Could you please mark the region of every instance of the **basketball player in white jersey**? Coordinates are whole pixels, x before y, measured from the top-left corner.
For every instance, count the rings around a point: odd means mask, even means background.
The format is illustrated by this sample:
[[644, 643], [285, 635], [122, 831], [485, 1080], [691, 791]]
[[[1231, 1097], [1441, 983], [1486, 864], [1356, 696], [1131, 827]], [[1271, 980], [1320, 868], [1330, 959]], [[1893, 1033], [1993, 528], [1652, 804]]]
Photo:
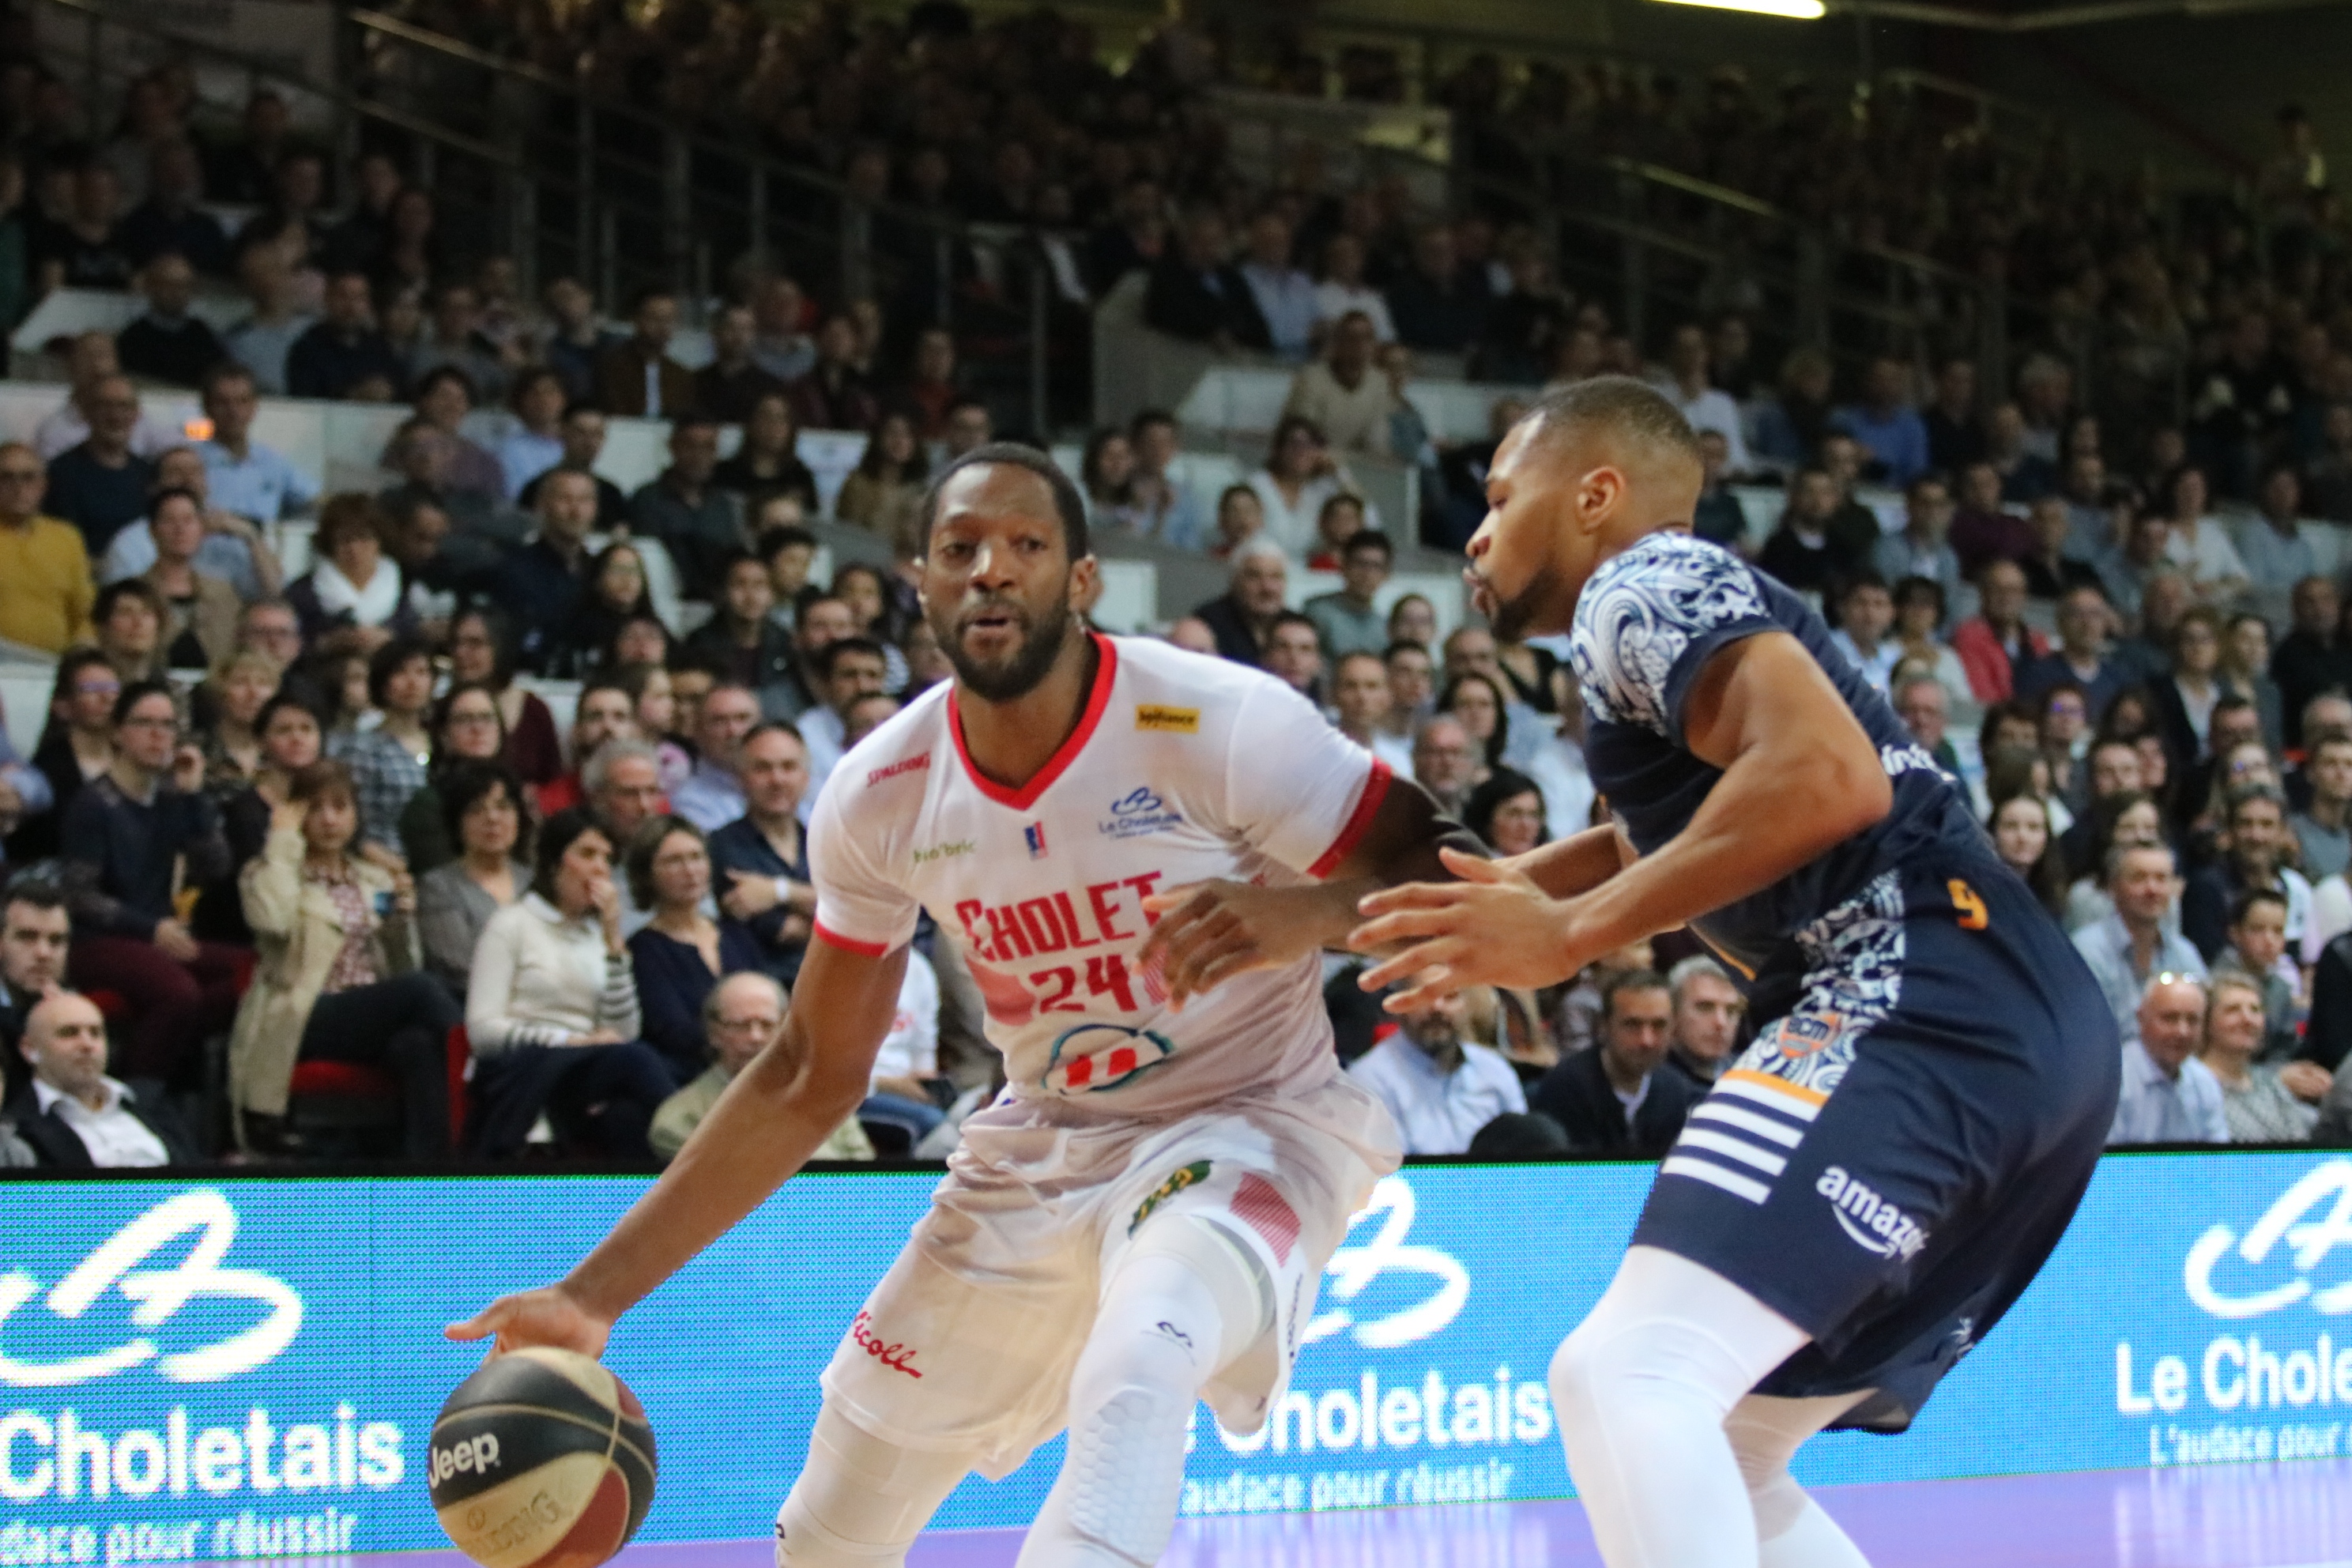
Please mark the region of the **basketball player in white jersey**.
[[1001, 1478], [1066, 1425], [1068, 1458], [1020, 1557], [1024, 1568], [1137, 1568], [1156, 1562], [1173, 1527], [1192, 1409], [1206, 1396], [1230, 1430], [1254, 1431], [1279, 1394], [1326, 1261], [1399, 1146], [1383, 1110], [1339, 1074], [1319, 992], [1319, 950], [1345, 936], [1363, 892], [1439, 871], [1438, 842], [1458, 836], [1425, 795], [1332, 730], [1306, 700], [1264, 673], [1154, 643], [1091, 635], [1080, 619], [1098, 587], [1078, 492], [1041, 453], [995, 445], [952, 465], [926, 500], [925, 613], [958, 672], [861, 742], [833, 773], [810, 828], [816, 927], [782, 1037], [738, 1079], [652, 1191], [562, 1283], [499, 1301], [454, 1335], [600, 1352], [617, 1317], [762, 1201], [859, 1102], [893, 1010], [920, 905], [978, 980], [1009, 1082], [994, 1105], [971, 1117], [929, 1213], [849, 1328], [830, 1368], [807, 1461], [777, 1521], [782, 1568], [890, 1568], [968, 1471]]

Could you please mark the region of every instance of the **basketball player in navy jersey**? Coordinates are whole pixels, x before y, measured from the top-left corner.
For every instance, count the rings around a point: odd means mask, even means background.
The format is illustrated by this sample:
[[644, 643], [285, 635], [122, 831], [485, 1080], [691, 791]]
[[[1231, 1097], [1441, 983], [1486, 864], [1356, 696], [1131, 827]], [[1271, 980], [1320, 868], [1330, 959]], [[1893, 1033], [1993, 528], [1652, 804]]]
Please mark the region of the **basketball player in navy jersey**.
[[1897, 1432], [2031, 1281], [2066, 1226], [2094, 1169], [2118, 1094], [2119, 1043], [2095, 982], [2029, 889], [1999, 861], [1961, 793], [1832, 647], [1822, 620], [1790, 592], [1689, 531], [1703, 471], [1696, 437], [1669, 403], [1636, 381], [1606, 376], [1549, 396], [1507, 437], [1487, 476], [1489, 513], [1469, 546], [1471, 583], [1499, 638], [1566, 631], [1590, 723], [1586, 762], [1614, 822], [1493, 865], [1446, 853], [1460, 883], [1393, 889], [1366, 898], [1356, 945], [1393, 953], [1363, 977], [1370, 990], [1426, 973], [1388, 1004], [1401, 1012], [1464, 985], [1552, 985], [1629, 942], [1686, 924], [1742, 978], [1761, 1032], [1697, 1109], [1663, 1164], [1619, 1273], [1553, 1360], [1549, 1377], [1572, 1475], [1609, 1568], [1858, 1568], [1862, 1553], [1788, 1476], [1796, 1447], [1825, 1426]]

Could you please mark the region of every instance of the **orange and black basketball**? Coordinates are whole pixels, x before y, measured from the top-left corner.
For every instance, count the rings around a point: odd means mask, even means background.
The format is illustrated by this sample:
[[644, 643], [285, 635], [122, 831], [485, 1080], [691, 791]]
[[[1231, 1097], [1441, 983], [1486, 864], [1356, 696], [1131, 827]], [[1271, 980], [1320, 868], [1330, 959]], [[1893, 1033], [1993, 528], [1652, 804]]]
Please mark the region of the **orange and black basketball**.
[[490, 1358], [452, 1394], [436, 1419], [430, 1442], [427, 1474], [433, 1505], [443, 1527], [458, 1548], [485, 1568], [593, 1568], [614, 1556], [642, 1524], [653, 1496], [656, 1468], [654, 1438], [641, 1405], [619, 1378], [591, 1358], [565, 1350], [529, 1348]]

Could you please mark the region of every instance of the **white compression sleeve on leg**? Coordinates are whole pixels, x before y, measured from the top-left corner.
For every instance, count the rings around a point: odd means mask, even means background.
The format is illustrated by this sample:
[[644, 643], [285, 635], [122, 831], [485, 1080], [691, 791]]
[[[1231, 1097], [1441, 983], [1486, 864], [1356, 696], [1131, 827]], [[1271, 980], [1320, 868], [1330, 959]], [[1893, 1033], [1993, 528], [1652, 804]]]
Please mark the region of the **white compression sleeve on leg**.
[[1632, 1247], [1601, 1301], [1560, 1347], [1550, 1365], [1549, 1384], [1573, 1479], [1608, 1568], [1759, 1568], [1759, 1529], [1724, 1421], [1749, 1389], [1808, 1341], [1803, 1331], [1712, 1270], [1658, 1248]]
[[900, 1568], [909, 1547], [950, 1491], [973, 1467], [972, 1455], [909, 1449], [871, 1435], [826, 1401], [822, 1406], [811, 1439], [807, 1462], [777, 1517], [775, 1559], [778, 1568]]
[[1866, 1395], [1858, 1393], [1806, 1399], [1788, 1399], [1751, 1394], [1738, 1402], [1726, 1420], [1725, 1428], [1748, 1488], [1760, 1541], [1760, 1568], [1868, 1568], [1867, 1559], [1826, 1512], [1796, 1484], [1787, 1467], [1800, 1446]]
[[1105, 1291], [1102, 1306], [1072, 1378], [1068, 1449], [1061, 1474], [1024, 1544], [1017, 1568], [1147, 1568], [1158, 1561], [1172, 1530], [1181, 1487], [1187, 1426], [1202, 1387], [1214, 1373], [1244, 1352], [1271, 1322], [1271, 1297], [1242, 1249], [1208, 1221], [1181, 1212], [1160, 1216], [1119, 1262]]

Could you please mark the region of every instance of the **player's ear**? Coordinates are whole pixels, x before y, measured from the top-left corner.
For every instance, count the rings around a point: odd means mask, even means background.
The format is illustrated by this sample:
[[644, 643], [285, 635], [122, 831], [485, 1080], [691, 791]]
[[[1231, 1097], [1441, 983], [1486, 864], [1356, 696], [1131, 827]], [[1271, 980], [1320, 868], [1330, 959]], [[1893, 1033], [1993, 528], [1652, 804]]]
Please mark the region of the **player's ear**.
[[1578, 483], [1571, 511], [1575, 527], [1587, 533], [1597, 532], [1607, 523], [1620, 507], [1628, 488], [1625, 473], [1615, 465], [1604, 463], [1588, 471]]
[[1101, 595], [1102, 585], [1099, 564], [1096, 557], [1089, 553], [1073, 563], [1069, 578], [1068, 605], [1073, 611], [1082, 615], [1090, 614]]

